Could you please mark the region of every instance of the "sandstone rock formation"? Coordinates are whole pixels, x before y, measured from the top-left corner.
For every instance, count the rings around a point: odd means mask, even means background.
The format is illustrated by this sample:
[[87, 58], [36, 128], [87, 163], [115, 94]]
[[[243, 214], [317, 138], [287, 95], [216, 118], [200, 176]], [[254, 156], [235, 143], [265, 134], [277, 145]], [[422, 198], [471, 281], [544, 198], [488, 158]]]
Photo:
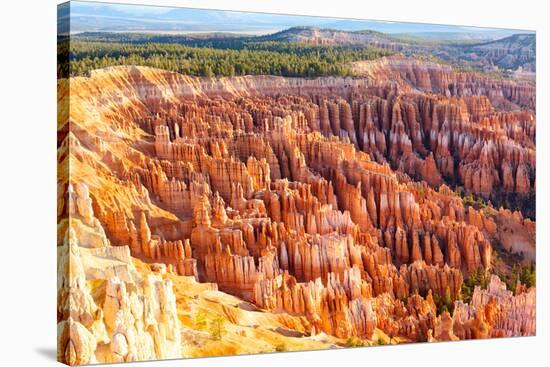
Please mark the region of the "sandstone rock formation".
[[[355, 337], [372, 342], [382, 334], [399, 341], [445, 340], [535, 334], [534, 287], [514, 296], [493, 276], [487, 289], [476, 289], [470, 304], [460, 302], [463, 280], [476, 270], [496, 272], [494, 250], [497, 244], [509, 253], [521, 253], [527, 261], [534, 261], [534, 222], [527, 208], [535, 194], [535, 138], [534, 89], [517, 82], [490, 79], [479, 74], [457, 73], [441, 65], [392, 59], [366, 67], [366, 78], [328, 78], [308, 79], [271, 77], [195, 78], [143, 67], [118, 67], [95, 71], [89, 77], [72, 79], [69, 93], [61, 93], [60, 103], [72, 102], [67, 131], [58, 151], [61, 169], [58, 231], [64, 240], [59, 240], [59, 360], [71, 364], [129, 361], [182, 356], [188, 330], [180, 327], [181, 312], [196, 300], [182, 299], [174, 289], [181, 281], [212, 284], [212, 288], [237, 297], [248, 308], [258, 307], [294, 327], [302, 338], [326, 337], [345, 345], [346, 339]], [[455, 304], [454, 314], [440, 313], [437, 302], [447, 297]], [[491, 203], [473, 200], [479, 196], [510, 209], [495, 209]], [[522, 241], [505, 241], [503, 231], [509, 231]], [[235, 322], [226, 307], [220, 313]]]
[[[447, 314], [443, 315], [436, 320], [436, 327], [433, 340], [436, 341], [456, 339], [472, 339], [502, 337], [536, 335], [535, 313], [536, 297], [535, 290], [532, 288], [527, 291], [521, 291], [514, 293], [506, 289], [506, 285], [496, 275], [492, 275], [486, 290], [476, 287], [470, 305], [456, 300], [452, 318]], [[446, 332], [437, 332], [444, 329]]]
[[[75, 197], [70, 184], [68, 192], [69, 221], [80, 224], [68, 226], [63, 243], [58, 249], [58, 360], [73, 366], [94, 363], [111, 363], [181, 357], [180, 330], [172, 284], [169, 280], [163, 280], [157, 275], [143, 275], [136, 271], [129, 255], [129, 246], [111, 247], [98, 220], [93, 215], [87, 185], [83, 183], [78, 183]], [[81, 239], [88, 241], [90, 232], [102, 238], [103, 247], [95, 247], [81, 246]], [[75, 206], [79, 209], [73, 213]]]

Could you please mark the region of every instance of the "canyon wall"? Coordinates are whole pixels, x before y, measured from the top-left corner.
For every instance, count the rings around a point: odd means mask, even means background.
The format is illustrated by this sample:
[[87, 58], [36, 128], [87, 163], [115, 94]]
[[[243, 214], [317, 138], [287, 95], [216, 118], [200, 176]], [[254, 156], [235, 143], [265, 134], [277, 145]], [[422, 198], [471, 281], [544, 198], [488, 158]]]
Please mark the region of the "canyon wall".
[[[369, 71], [366, 78], [328, 78], [308, 79], [268, 77], [194, 78], [144, 67], [116, 67], [93, 72], [88, 78], [72, 78], [69, 93], [60, 93], [59, 103], [72, 103], [68, 120], [59, 122], [63, 138], [58, 150], [58, 160], [72, 170], [61, 174], [58, 232], [69, 234], [57, 244], [61, 259], [74, 257], [75, 277], [61, 278], [60, 294], [68, 295], [76, 289], [78, 301], [59, 314], [60, 360], [73, 364], [165, 358], [178, 355], [180, 339], [172, 285], [159, 274], [140, 275], [133, 267], [131, 257], [150, 264], [152, 269], [164, 268], [167, 273], [216, 284], [219, 289], [267, 311], [305, 317], [312, 335], [323, 333], [342, 339], [353, 337], [371, 340], [377, 329], [390, 336], [415, 341], [473, 337], [463, 324], [478, 319], [477, 310], [495, 301], [503, 305], [491, 321], [490, 336], [532, 335], [534, 327], [534, 290], [520, 295], [507, 294], [493, 277], [487, 290], [476, 289], [471, 304], [460, 304], [462, 281], [475, 271], [494, 272], [494, 244], [508, 227], [524, 237], [526, 242], [513, 251], [528, 256], [534, 249], [535, 223], [528, 209], [535, 194], [535, 138], [534, 91], [511, 82], [493, 81], [477, 75], [450, 74], [447, 68], [403, 63], [389, 67], [388, 76], [377, 69]], [[436, 301], [448, 297], [455, 305], [455, 315], [438, 314]], [[112, 269], [94, 259], [106, 251], [118, 254]], [[469, 201], [468, 193], [511, 209], [497, 209], [490, 203]], [[528, 305], [530, 311], [519, 311], [519, 305]], [[73, 308], [87, 315], [71, 315]], [[88, 260], [77, 261], [84, 251]], [[103, 291], [96, 291], [100, 278]]]

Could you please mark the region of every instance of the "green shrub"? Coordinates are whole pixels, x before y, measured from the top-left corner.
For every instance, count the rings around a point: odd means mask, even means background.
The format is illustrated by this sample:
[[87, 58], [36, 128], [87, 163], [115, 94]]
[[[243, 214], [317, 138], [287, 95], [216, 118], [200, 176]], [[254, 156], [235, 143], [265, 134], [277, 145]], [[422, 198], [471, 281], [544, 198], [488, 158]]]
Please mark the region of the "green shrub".
[[484, 269], [478, 268], [467, 277], [463, 282], [460, 294], [460, 299], [467, 303], [471, 301], [472, 294], [476, 286], [478, 286], [484, 289], [486, 288], [489, 280], [487, 275]]
[[218, 341], [222, 339], [226, 332], [225, 325], [225, 320], [221, 315], [217, 315], [210, 323], [210, 331], [211, 339], [214, 340]]
[[364, 346], [364, 344], [359, 338], [355, 337], [349, 337], [346, 341], [346, 347], [359, 347]]
[[199, 311], [195, 316], [194, 322], [195, 328], [196, 329], [201, 331], [206, 330], [208, 324], [205, 313], [203, 311]]
[[513, 267], [509, 276], [504, 279], [509, 290], [515, 291], [518, 282], [528, 287], [536, 287], [536, 269], [534, 265], [529, 265], [525, 266], [517, 264], [513, 266]]
[[452, 298], [451, 292], [449, 287], [446, 287], [444, 295], [442, 296], [436, 294], [433, 298], [436, 306], [436, 311], [438, 315], [442, 314], [444, 312], [449, 312], [451, 315], [454, 309], [454, 302]]

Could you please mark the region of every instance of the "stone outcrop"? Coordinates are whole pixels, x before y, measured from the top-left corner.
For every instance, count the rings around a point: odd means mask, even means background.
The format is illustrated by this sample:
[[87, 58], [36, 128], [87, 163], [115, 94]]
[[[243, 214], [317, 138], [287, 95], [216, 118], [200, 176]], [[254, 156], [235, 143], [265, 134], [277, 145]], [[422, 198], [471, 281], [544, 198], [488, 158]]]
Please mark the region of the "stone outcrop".
[[361, 281], [361, 276], [358, 268], [352, 268], [345, 271], [344, 277], [341, 283], [339, 276], [329, 272], [326, 287], [320, 278], [306, 283], [298, 283], [295, 278], [286, 272], [272, 279], [257, 281], [254, 295], [256, 303], [263, 308], [273, 311], [282, 311], [294, 314], [306, 315], [313, 325], [315, 332], [324, 332], [342, 338], [354, 336], [368, 339], [372, 337], [376, 324], [376, 315], [368, 298], [372, 291], [367, 284]]
[[[87, 184], [78, 183], [76, 193], [77, 212], [72, 212], [73, 192], [70, 185], [68, 192], [69, 211], [76, 216], [70, 221], [79, 224], [68, 227], [63, 243], [58, 249], [58, 360], [69, 365], [79, 365], [95, 363], [111, 363], [181, 357], [180, 329], [177, 315], [176, 304], [171, 282], [152, 274], [144, 275], [137, 272], [131, 260], [128, 246], [111, 247], [99, 222], [93, 215]], [[92, 232], [97, 236], [102, 236], [103, 247], [79, 246], [82, 238], [89, 244], [89, 236], [83, 235]], [[98, 295], [96, 288], [99, 281], [105, 284], [104, 295]], [[76, 231], [85, 228], [81, 232]]]
[[489, 282], [487, 289], [475, 288], [470, 305], [459, 301], [455, 302], [455, 306], [452, 323], [455, 334], [461, 339], [471, 339], [518, 336], [536, 335], [536, 316], [535, 312], [536, 302], [536, 293], [534, 288], [514, 293], [506, 289], [506, 285], [496, 275], [492, 275]]

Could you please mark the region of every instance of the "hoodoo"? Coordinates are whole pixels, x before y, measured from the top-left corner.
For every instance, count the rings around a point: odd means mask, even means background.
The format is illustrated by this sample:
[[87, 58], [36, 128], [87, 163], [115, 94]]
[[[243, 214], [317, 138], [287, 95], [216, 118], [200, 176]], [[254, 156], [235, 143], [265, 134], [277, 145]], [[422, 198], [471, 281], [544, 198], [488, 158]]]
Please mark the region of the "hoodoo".
[[[59, 131], [58, 224], [58, 360], [71, 365], [371, 345], [535, 335], [535, 291], [536, 101], [534, 84], [523, 77], [533, 66], [527, 49], [523, 58], [497, 57], [500, 52], [488, 50], [492, 43], [470, 46], [412, 44], [374, 32], [351, 32], [300, 27], [253, 39], [226, 36], [109, 35], [120, 42], [89, 42], [107, 37], [93, 32], [82, 35], [82, 53], [106, 52], [101, 56], [84, 58], [76, 51], [71, 54], [70, 78], [58, 78]], [[498, 65], [520, 62], [526, 66], [511, 77], [499, 74]], [[414, 55], [432, 47], [446, 63]], [[465, 54], [472, 58], [484, 56], [470, 68], [455, 67]], [[494, 45], [498, 50], [510, 49], [511, 38]], [[114, 60], [157, 66], [113, 65]], [[107, 50], [124, 45], [124, 57]], [[182, 43], [154, 42], [158, 37]]]

